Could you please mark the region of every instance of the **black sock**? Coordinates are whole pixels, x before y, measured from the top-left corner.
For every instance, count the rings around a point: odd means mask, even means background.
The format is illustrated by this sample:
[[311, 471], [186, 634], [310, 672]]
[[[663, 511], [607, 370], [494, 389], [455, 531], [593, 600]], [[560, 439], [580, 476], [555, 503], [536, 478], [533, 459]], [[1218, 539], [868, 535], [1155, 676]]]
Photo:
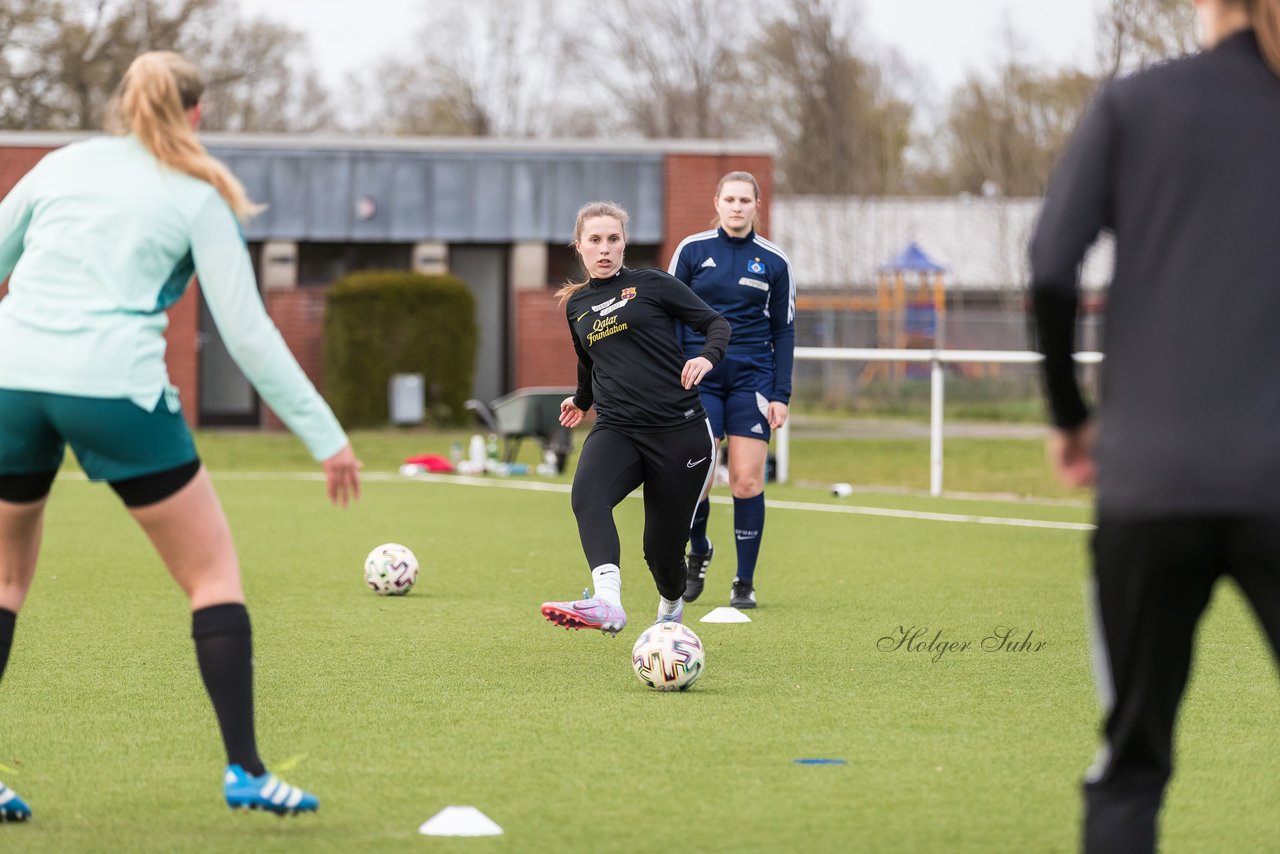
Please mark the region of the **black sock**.
[[229, 764], [238, 764], [250, 775], [257, 776], [266, 773], [257, 752], [254, 727], [252, 685], [253, 679], [252, 643], [249, 616], [243, 603], [229, 603], [202, 608], [192, 613], [192, 630], [200, 672], [213, 705], [223, 738]]
[[17, 613], [4, 608], [0, 608], [0, 677], [2, 679], [10, 652], [14, 635]]

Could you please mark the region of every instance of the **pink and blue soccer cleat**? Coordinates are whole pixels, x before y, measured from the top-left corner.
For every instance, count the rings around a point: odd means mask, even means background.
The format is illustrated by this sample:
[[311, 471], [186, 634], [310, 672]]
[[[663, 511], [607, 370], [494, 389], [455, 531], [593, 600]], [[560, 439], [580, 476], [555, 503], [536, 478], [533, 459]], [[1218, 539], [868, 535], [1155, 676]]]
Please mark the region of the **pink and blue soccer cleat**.
[[606, 635], [615, 635], [626, 626], [626, 615], [621, 606], [612, 604], [597, 598], [585, 598], [581, 600], [569, 602], [546, 602], [541, 607], [541, 613], [548, 620], [567, 629], [597, 629]]
[[29, 806], [19, 797], [15, 791], [0, 782], [0, 823], [7, 822], [22, 822], [31, 819], [32, 812]]
[[282, 816], [318, 810], [318, 799], [314, 795], [284, 782], [269, 772], [256, 777], [249, 775], [240, 765], [228, 765], [224, 780], [224, 793], [227, 804], [233, 809], [260, 810], [272, 812]]

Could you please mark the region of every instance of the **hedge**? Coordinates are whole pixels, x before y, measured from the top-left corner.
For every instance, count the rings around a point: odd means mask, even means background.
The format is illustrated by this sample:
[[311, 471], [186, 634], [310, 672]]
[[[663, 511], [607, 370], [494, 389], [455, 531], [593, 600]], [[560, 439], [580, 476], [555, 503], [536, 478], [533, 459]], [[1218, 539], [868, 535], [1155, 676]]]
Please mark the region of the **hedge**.
[[391, 375], [398, 373], [420, 373], [424, 377], [427, 419], [438, 424], [460, 424], [468, 420], [464, 405], [472, 388], [477, 341], [474, 297], [464, 282], [452, 275], [428, 275], [396, 270], [357, 272], [340, 279], [328, 290], [324, 329], [324, 371], [326, 396], [340, 421], [349, 428], [387, 425], [389, 420], [388, 387]]

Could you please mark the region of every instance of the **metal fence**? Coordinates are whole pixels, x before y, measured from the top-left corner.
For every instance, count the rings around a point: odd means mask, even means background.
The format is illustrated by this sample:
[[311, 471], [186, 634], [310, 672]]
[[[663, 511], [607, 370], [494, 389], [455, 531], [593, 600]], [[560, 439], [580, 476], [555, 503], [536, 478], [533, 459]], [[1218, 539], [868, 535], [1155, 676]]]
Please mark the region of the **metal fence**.
[[[859, 349], [905, 348], [931, 350], [1027, 351], [1033, 348], [1028, 325], [1025, 290], [976, 294], [950, 293], [940, 319], [929, 306], [909, 307], [905, 313], [885, 312], [868, 306], [875, 301], [872, 294], [841, 294], [827, 300], [840, 307], [806, 308], [802, 302], [796, 318], [797, 346], [806, 348]], [[882, 361], [798, 360], [793, 373], [793, 399], [808, 407], [834, 411], [896, 413], [924, 410], [928, 407], [930, 367], [916, 360], [899, 369], [895, 363]], [[976, 416], [988, 405], [994, 414], [1000, 405], [1014, 402], [1039, 403], [1040, 393], [1038, 374], [1033, 364], [999, 362], [947, 363], [950, 401], [973, 405]], [[1102, 350], [1100, 314], [1086, 312], [1079, 321], [1076, 341], [1080, 351]], [[1096, 372], [1087, 369], [1082, 376], [1087, 388], [1096, 388]]]
[[[823, 365], [845, 364], [864, 374], [870, 367], [887, 366], [890, 373], [905, 373], [908, 366], [919, 366], [928, 372], [930, 423], [930, 495], [937, 496], [943, 492], [943, 434], [945, 390], [947, 384], [946, 367], [951, 366], [1036, 366], [1042, 359], [1039, 353], [1028, 351], [1013, 351], [834, 348], [796, 347], [797, 367], [808, 362]], [[776, 480], [784, 483], [788, 480], [790, 429], [789, 422], [777, 432]], [[1075, 358], [1081, 365], [1098, 365], [1104, 356], [1098, 352], [1077, 352]]]

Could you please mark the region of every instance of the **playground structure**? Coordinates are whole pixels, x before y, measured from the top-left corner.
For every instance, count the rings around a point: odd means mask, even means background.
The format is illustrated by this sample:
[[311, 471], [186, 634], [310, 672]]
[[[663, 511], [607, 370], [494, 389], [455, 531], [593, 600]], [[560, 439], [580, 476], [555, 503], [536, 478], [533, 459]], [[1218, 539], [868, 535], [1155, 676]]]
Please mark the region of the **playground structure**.
[[[871, 346], [889, 349], [942, 349], [945, 345], [945, 322], [947, 307], [945, 281], [946, 267], [932, 258], [916, 242], [911, 242], [891, 260], [878, 268], [875, 294], [800, 294], [797, 299], [797, 310], [869, 314], [874, 316], [875, 339]], [[876, 361], [868, 364], [859, 375], [858, 386], [863, 387], [879, 379], [894, 381], [922, 370], [919, 366], [903, 362]]]
[[[945, 267], [932, 259], [913, 241], [888, 263], [879, 267], [876, 302], [878, 347], [897, 349], [942, 349], [945, 325], [946, 303], [944, 279]], [[913, 367], [901, 362], [873, 362], [864, 369], [858, 384], [864, 385], [880, 377], [895, 380], [904, 375], [910, 376]]]

